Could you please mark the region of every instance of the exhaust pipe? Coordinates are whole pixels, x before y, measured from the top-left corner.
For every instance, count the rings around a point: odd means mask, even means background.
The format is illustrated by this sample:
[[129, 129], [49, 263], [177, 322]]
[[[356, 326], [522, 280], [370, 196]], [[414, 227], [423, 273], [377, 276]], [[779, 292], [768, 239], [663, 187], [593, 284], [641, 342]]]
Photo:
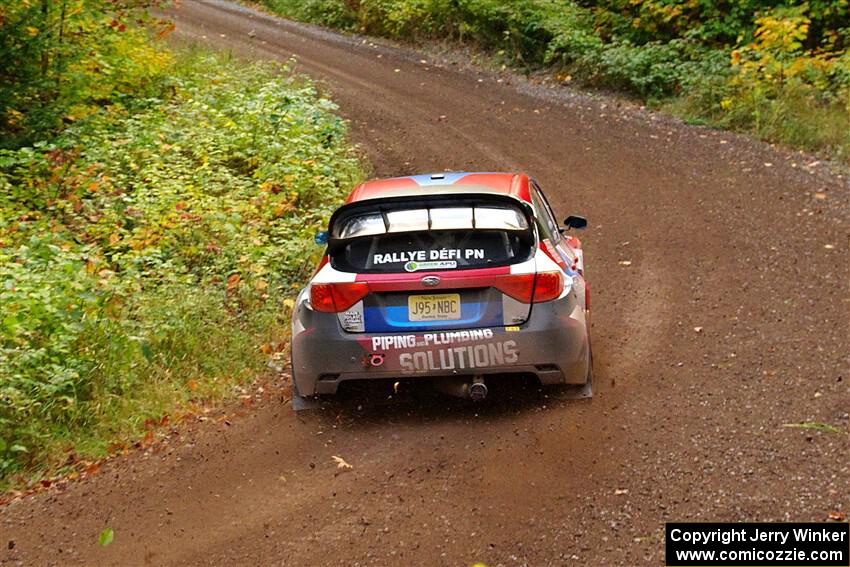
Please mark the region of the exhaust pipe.
[[487, 397], [488, 389], [481, 376], [476, 376], [473, 380], [468, 389], [470, 399], [475, 402], [482, 401]]
[[433, 380], [433, 385], [438, 391], [451, 396], [472, 400], [476, 402], [484, 400], [488, 394], [488, 389], [481, 376], [476, 376], [471, 383], [458, 378], [438, 378]]

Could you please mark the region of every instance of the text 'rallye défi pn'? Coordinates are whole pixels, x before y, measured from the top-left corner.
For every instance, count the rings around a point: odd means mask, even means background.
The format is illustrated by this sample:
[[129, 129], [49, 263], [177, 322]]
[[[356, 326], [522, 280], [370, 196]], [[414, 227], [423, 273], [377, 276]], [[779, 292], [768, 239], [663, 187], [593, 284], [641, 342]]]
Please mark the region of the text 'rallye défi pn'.
[[327, 250], [314, 276], [296, 300], [292, 323], [293, 408], [301, 409], [312, 396], [334, 394], [343, 381], [377, 379], [430, 378], [441, 390], [480, 400], [487, 394], [485, 376], [535, 376], [543, 385], [564, 384], [583, 386], [582, 396], [589, 396], [592, 372], [588, 288], [585, 282], [581, 242], [566, 229], [586, 227], [582, 217], [569, 216], [561, 228], [538, 184], [524, 173], [444, 173], [368, 181], [354, 189], [344, 205], [332, 215], [328, 232], [319, 234], [317, 242], [327, 242]]

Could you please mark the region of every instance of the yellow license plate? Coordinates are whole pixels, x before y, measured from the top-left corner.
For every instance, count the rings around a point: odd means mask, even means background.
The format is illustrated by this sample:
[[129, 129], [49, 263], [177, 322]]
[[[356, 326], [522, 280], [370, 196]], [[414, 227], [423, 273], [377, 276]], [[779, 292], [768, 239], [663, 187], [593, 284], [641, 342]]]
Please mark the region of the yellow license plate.
[[408, 306], [409, 320], [413, 322], [418, 321], [440, 321], [457, 320], [461, 318], [461, 311], [460, 294], [434, 294], [430, 295], [412, 295], [408, 297]]

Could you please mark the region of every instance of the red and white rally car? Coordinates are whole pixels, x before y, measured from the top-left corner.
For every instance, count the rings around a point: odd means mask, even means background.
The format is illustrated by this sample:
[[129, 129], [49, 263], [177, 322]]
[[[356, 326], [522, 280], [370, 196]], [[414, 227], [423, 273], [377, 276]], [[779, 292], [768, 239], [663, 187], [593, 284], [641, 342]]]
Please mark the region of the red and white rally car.
[[542, 384], [580, 384], [583, 396], [591, 396], [592, 361], [589, 328], [589, 294], [585, 280], [581, 242], [566, 231], [587, 226], [583, 217], [569, 216], [561, 228], [538, 184], [525, 173], [441, 173], [370, 181], [355, 188], [344, 205], [332, 215], [328, 232], [317, 235], [317, 242], [327, 243], [327, 250], [313, 278], [297, 298], [292, 321], [293, 408], [300, 409], [311, 396], [335, 394], [342, 381], [418, 377], [432, 380], [442, 389], [480, 400], [487, 394], [486, 377], [494, 375], [536, 376]]

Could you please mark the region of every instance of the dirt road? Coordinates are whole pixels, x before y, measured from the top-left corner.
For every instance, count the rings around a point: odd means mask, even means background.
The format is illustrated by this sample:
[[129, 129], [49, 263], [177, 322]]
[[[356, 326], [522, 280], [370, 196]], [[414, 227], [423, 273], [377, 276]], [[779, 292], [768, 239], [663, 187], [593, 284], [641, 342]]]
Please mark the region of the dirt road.
[[[176, 14], [179, 35], [230, 48], [247, 57], [298, 60], [296, 68], [326, 83], [379, 176], [433, 171], [525, 169], [537, 176], [560, 215], [584, 213], [592, 224], [584, 237], [594, 308], [595, 396], [591, 401], [566, 401], [532, 390], [512, 392], [476, 408], [450, 401], [342, 408], [297, 418], [285, 403], [270, 403], [234, 421], [189, 427], [159, 453], [139, 453], [106, 465], [96, 477], [0, 508], [0, 565], [406, 565], [662, 565], [664, 522], [672, 520], [825, 520], [830, 512], [850, 513], [850, 436], [782, 427], [786, 423], [821, 422], [850, 430], [849, 180], [810, 164], [814, 158], [780, 151], [725, 133], [681, 125], [616, 103], [541, 89], [483, 74], [437, 67], [420, 55], [343, 38], [221, 2], [184, 0]], [[107, 526], [114, 529], [114, 543], [99, 548], [96, 536]], [[337, 471], [334, 454], [354, 465], [350, 472]]]

